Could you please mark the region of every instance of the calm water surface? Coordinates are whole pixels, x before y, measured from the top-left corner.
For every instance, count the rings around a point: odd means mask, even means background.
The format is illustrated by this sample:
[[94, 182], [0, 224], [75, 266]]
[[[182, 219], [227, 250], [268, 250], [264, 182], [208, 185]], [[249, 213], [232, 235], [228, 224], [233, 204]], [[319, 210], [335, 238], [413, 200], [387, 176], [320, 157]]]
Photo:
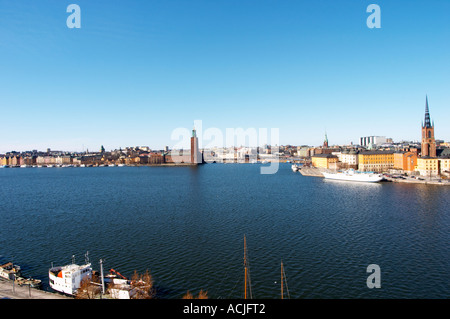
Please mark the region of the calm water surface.
[[[0, 169], [0, 263], [12, 260], [23, 267], [24, 273], [42, 280], [49, 290], [47, 272], [52, 263], [56, 266], [70, 263], [72, 255], [81, 263], [87, 250], [94, 268], [99, 270], [98, 259], [103, 258], [105, 270], [112, 268], [129, 277], [136, 270], [141, 273], [151, 270], [160, 298], [180, 298], [186, 291], [197, 292], [201, 289], [207, 290], [210, 298], [241, 298], [243, 294], [243, 237], [247, 237], [253, 298], [280, 298], [280, 262], [283, 261], [291, 298], [449, 298], [450, 292], [448, 273], [450, 266], [450, 189], [446, 187], [396, 184], [391, 183], [365, 184], [329, 181], [292, 172], [289, 164], [282, 164], [276, 175], [261, 175], [258, 164], [209, 164], [197, 168], [177, 167], [24, 168]], [[368, 264], [378, 264], [381, 269], [381, 289], [367, 289]]]

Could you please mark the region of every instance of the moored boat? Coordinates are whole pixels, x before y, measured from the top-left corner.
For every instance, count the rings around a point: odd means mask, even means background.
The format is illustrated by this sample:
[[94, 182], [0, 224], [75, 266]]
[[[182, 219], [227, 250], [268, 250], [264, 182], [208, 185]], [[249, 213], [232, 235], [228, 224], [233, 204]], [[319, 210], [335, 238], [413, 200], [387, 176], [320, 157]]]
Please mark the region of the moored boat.
[[6, 279], [9, 280], [13, 280], [17, 277], [21, 275], [21, 270], [20, 266], [16, 265], [15, 266], [12, 262], [8, 262], [8, 263], [1, 265], [0, 266], [0, 278]]
[[323, 176], [327, 179], [336, 180], [348, 181], [363, 182], [379, 182], [383, 180], [384, 179], [383, 175], [375, 173], [373, 173], [355, 172], [354, 170], [347, 170], [349, 171], [337, 172], [333, 173], [323, 172]]
[[0, 266], [0, 278], [13, 281], [15, 282], [20, 286], [24, 285], [28, 285], [33, 288], [40, 288], [42, 285], [42, 281], [38, 279], [34, 279], [30, 277], [28, 278], [23, 277], [22, 274], [21, 267], [12, 263], [13, 262], [8, 262], [8, 263], [1, 265]]
[[32, 288], [41, 288], [42, 284], [42, 281], [38, 279], [31, 278], [17, 277], [16, 280], [17, 284], [21, 286], [24, 285], [28, 285]]
[[86, 278], [91, 278], [93, 271], [86, 255], [86, 260], [85, 264], [81, 265], [75, 264], [74, 257], [71, 264], [63, 266], [53, 267], [49, 269], [49, 283], [51, 288], [57, 291], [70, 295], [75, 295], [78, 289], [80, 288], [82, 280]]

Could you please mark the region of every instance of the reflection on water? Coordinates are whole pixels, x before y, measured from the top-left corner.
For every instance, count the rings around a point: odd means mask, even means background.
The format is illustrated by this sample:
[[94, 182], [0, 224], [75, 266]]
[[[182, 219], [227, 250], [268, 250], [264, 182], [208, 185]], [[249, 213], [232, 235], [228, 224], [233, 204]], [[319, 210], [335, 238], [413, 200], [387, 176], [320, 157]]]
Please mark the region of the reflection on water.
[[341, 185], [343, 187], [347, 187], [355, 189], [373, 188], [377, 188], [382, 186], [383, 182], [377, 182], [379, 183], [373, 182], [365, 182], [349, 181], [341, 180], [325, 179], [324, 177], [323, 181], [326, 183], [332, 183], [337, 185]]

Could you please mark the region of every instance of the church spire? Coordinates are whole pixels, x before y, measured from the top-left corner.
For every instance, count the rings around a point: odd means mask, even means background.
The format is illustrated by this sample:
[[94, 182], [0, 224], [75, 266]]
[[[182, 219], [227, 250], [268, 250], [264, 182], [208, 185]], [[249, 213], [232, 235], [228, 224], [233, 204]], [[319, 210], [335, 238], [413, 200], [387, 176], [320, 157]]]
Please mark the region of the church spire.
[[426, 99], [425, 116], [425, 120], [424, 127], [430, 128], [433, 127], [430, 119], [429, 108], [428, 103], [428, 99], [426, 95]]
[[328, 144], [328, 140], [326, 130], [325, 133], [325, 138], [324, 142], [323, 147], [328, 147], [329, 145]]

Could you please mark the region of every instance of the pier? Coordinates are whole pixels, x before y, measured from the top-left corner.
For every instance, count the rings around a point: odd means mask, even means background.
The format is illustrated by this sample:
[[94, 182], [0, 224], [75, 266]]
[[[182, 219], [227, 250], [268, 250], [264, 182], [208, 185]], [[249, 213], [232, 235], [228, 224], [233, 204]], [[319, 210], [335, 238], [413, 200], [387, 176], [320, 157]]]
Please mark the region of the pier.
[[69, 300], [74, 298], [56, 293], [53, 293], [46, 291], [34, 288], [32, 288], [27, 285], [20, 286], [16, 283], [13, 284], [13, 281], [4, 280], [0, 280], [0, 299], [62, 299]]
[[322, 173], [318, 168], [314, 167], [305, 167], [305, 166], [298, 170], [304, 176], [311, 176], [320, 177], [324, 177]]

